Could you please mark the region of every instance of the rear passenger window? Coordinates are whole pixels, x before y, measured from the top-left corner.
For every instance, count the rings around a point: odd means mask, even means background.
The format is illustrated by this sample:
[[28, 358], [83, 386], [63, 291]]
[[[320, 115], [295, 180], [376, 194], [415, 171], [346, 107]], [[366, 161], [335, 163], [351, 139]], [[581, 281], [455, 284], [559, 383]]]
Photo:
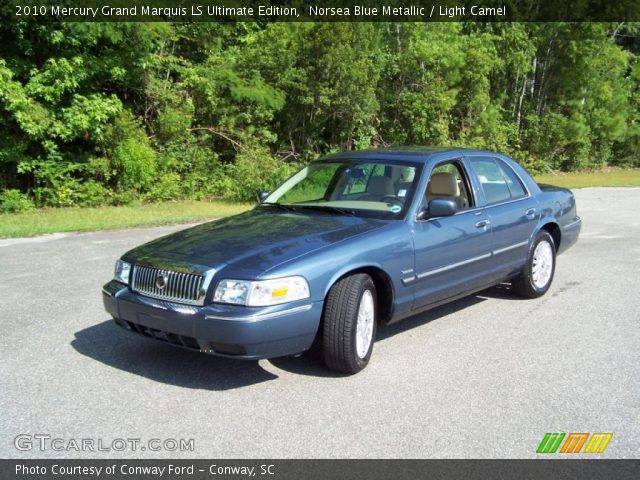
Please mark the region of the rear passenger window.
[[521, 181], [512, 169], [511, 167], [501, 160], [497, 160], [497, 163], [501, 169], [503, 173], [512, 198], [516, 199], [524, 197], [527, 195], [526, 191]]
[[526, 191], [521, 181], [512, 169], [502, 161], [491, 158], [472, 158], [470, 161], [475, 172], [480, 182], [485, 195], [486, 204], [493, 204], [520, 198], [526, 196]]
[[487, 205], [507, 201], [511, 199], [511, 194], [501, 169], [498, 166], [494, 160], [490, 158], [471, 158], [471, 164], [481, 184]]

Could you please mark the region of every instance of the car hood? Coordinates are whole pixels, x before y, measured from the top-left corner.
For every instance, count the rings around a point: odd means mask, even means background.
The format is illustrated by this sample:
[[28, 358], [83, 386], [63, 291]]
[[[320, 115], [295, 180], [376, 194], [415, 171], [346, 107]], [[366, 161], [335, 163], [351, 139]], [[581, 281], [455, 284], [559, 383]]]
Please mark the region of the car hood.
[[248, 274], [257, 275], [278, 265], [313, 251], [381, 227], [387, 222], [380, 220], [355, 217], [323, 212], [284, 212], [260, 207], [239, 215], [189, 228], [155, 240], [129, 251], [123, 258], [134, 263], [158, 265], [193, 265], [199, 268], [214, 268], [218, 271], [228, 268]]

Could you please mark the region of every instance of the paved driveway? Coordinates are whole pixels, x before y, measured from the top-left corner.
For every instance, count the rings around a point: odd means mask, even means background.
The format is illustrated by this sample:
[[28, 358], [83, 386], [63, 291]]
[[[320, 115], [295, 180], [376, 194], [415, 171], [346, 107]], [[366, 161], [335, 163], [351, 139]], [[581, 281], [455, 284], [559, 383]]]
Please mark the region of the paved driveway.
[[[360, 374], [350, 377], [336, 377], [306, 357], [254, 362], [233, 361], [182, 350], [131, 335], [112, 324], [101, 306], [101, 285], [112, 276], [113, 262], [128, 248], [183, 227], [166, 227], [0, 241], [0, 346], [0, 457], [44, 458], [199, 457], [532, 457], [545, 432], [614, 432], [604, 457], [640, 457], [640, 189], [600, 189], [577, 190], [578, 209], [585, 222], [580, 242], [560, 258], [554, 284], [545, 298], [522, 301], [498, 287], [412, 318], [379, 332], [371, 365]], [[193, 439], [193, 451], [75, 451], [73, 442], [88, 439], [116, 448], [115, 439], [139, 439], [148, 446], [148, 439]], [[48, 450], [15, 450], [14, 439], [19, 435], [49, 434], [64, 451]]]

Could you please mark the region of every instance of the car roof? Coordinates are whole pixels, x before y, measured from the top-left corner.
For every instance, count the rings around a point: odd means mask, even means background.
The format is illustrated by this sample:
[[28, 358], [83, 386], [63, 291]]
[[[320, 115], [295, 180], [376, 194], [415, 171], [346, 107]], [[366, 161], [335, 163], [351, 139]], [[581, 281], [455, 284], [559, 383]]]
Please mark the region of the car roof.
[[439, 156], [443, 155], [458, 156], [474, 154], [495, 155], [500, 155], [499, 153], [482, 150], [470, 149], [458, 147], [417, 146], [402, 146], [400, 147], [391, 147], [352, 151], [339, 152], [322, 157], [319, 161], [330, 161], [336, 159], [369, 159], [408, 160], [424, 162], [435, 156]]

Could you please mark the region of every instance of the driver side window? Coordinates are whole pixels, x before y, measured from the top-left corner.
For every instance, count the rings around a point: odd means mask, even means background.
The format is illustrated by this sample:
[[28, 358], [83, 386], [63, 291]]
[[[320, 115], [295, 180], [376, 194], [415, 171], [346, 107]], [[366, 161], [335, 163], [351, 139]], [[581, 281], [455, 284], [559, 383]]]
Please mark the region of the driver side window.
[[434, 198], [444, 198], [453, 200], [457, 206], [457, 210], [464, 210], [474, 206], [472, 195], [470, 193], [469, 183], [462, 167], [458, 161], [447, 161], [436, 166], [431, 173], [424, 198], [425, 205]]

